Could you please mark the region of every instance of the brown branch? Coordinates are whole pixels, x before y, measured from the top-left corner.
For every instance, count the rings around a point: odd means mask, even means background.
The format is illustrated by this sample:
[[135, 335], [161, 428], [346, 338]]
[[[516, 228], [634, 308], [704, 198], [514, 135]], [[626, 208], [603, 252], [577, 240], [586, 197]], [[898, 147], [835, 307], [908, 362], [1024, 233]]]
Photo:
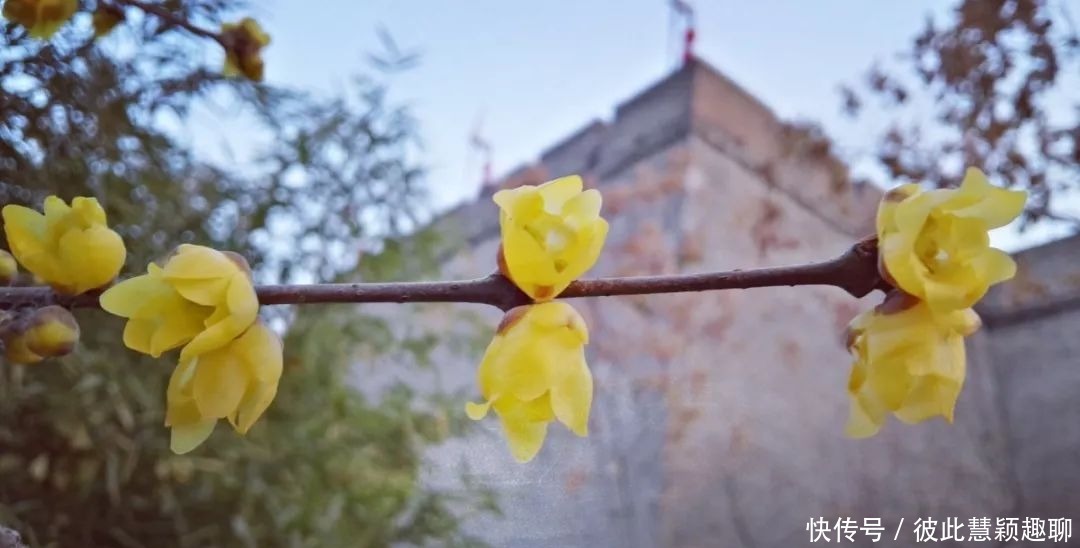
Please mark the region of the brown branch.
[[[786, 286], [825, 285], [839, 287], [855, 297], [861, 297], [876, 289], [889, 289], [878, 273], [876, 240], [871, 238], [859, 242], [844, 254], [832, 260], [801, 265], [697, 274], [609, 278], [575, 281], [557, 298], [572, 298], [665, 293]], [[386, 283], [347, 283], [300, 285], [259, 285], [256, 290], [261, 305], [333, 303], [416, 302], [454, 302], [487, 304], [506, 310], [530, 302], [529, 298], [501, 275], [493, 274], [483, 278], [460, 281]], [[98, 293], [93, 293], [72, 297], [60, 296], [47, 287], [0, 287], [0, 308], [57, 304], [69, 307], [99, 308]]]
[[140, 0], [112, 0], [118, 4], [134, 7], [144, 12], [155, 16], [173, 25], [184, 29], [196, 35], [214, 40], [223, 46], [227, 48], [224, 38], [219, 33], [204, 29], [177, 15], [162, 6]]

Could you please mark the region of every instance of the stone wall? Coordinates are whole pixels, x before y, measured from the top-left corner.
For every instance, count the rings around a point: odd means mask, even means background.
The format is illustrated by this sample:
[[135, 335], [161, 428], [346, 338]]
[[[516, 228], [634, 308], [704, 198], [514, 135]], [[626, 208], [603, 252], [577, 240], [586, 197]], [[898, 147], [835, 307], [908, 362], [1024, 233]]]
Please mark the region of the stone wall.
[[1079, 518], [1080, 500], [1080, 332], [1080, 235], [1021, 252], [1017, 255], [1018, 275], [1012, 282], [995, 288], [984, 300], [980, 311], [987, 325], [981, 333], [981, 344], [985, 346], [987, 362], [991, 364], [1000, 389], [999, 404], [1008, 434], [1008, 457], [1018, 497], [1017, 513], [1022, 515]]
[[[1080, 351], [1075, 333], [1080, 311], [1055, 309], [1080, 294], [1059, 289], [1065, 282], [1080, 287], [1076, 274], [1060, 277], [1080, 255], [1080, 239], [1067, 246], [1021, 254], [1021, 281], [991, 295], [983, 312], [989, 327], [971, 341], [969, 378], [951, 427], [939, 420], [912, 427], [893, 422], [872, 440], [852, 441], [841, 435], [847, 412], [846, 385], [850, 362], [839, 336], [849, 320], [881, 296], [859, 302], [834, 288], [807, 287], [575, 300], [593, 332], [587, 355], [597, 381], [590, 436], [580, 440], [555, 424], [540, 455], [527, 466], [513, 463], [494, 419], [483, 422], [475, 436], [434, 449], [426, 482], [453, 490], [463, 465], [474, 474], [474, 481], [497, 490], [504, 516], [471, 518], [468, 528], [494, 545], [530, 547], [789, 546], [806, 544], [809, 518], [881, 517], [891, 533], [903, 517], [908, 543], [915, 518], [1022, 516], [1021, 512], [1061, 515], [1080, 506], [1075, 470], [1080, 444], [1080, 368], [1059, 367]], [[603, 193], [611, 230], [604, 254], [590, 276], [678, 273], [799, 263], [834, 257], [871, 230], [878, 191], [847, 184], [844, 168], [814, 135], [779, 122], [765, 107], [710, 67], [696, 61], [618, 107], [612, 121], [591, 123], [500, 183], [503, 188], [579, 172]], [[435, 222], [439, 232], [456, 245], [445, 254], [442, 278], [470, 278], [491, 273], [498, 241], [497, 211], [488, 188], [475, 203], [465, 204]], [[476, 327], [489, 336], [499, 318], [497, 311], [462, 305], [432, 305], [409, 309], [386, 307], [387, 315], [446, 334]], [[436, 371], [406, 378], [417, 388], [475, 393], [474, 372], [481, 353], [438, 350]], [[393, 368], [359, 367], [369, 390], [378, 376], [394, 376]]]

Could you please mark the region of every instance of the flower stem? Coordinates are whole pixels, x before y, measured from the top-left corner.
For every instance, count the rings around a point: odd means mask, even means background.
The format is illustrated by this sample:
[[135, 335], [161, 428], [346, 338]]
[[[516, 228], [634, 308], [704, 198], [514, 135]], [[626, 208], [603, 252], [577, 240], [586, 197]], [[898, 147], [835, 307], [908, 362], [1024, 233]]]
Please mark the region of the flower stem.
[[193, 34], [203, 37], [211, 39], [225, 46], [224, 39], [219, 33], [204, 29], [177, 15], [165, 8], [159, 5], [141, 0], [111, 0], [117, 4], [134, 7], [144, 12], [155, 16], [171, 24], [184, 29]]
[[[856, 244], [842, 255], [832, 260], [801, 265], [706, 273], [593, 279], [575, 281], [557, 298], [573, 298], [670, 293], [786, 286], [827, 285], [840, 288], [856, 297], [861, 297], [876, 289], [889, 289], [878, 273], [876, 239], [870, 238]], [[344, 283], [258, 286], [255, 290], [262, 305], [333, 303], [414, 302], [453, 302], [487, 304], [506, 310], [530, 302], [529, 298], [499, 273], [482, 278], [459, 281], [373, 283]], [[0, 308], [57, 304], [70, 307], [99, 308], [98, 292], [72, 297], [56, 294], [48, 287], [0, 287]]]

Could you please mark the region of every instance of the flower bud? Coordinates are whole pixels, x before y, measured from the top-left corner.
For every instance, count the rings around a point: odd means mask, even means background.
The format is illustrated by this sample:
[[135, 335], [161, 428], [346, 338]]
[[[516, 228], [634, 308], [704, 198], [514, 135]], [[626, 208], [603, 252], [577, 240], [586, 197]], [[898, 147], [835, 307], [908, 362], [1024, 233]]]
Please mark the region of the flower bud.
[[43, 357], [58, 357], [66, 355], [73, 351], [80, 337], [80, 329], [73, 315], [65, 308], [53, 305], [38, 309], [30, 316], [24, 338], [27, 349], [34, 354]]
[[242, 76], [254, 81], [262, 81], [264, 71], [264, 64], [261, 54], [261, 50], [270, 43], [270, 37], [254, 19], [246, 18], [238, 23], [222, 25], [221, 33], [226, 51], [224, 74], [231, 77]]
[[16, 280], [18, 272], [18, 266], [16, 261], [12, 255], [6, 251], [0, 249], [0, 285], [9, 285]]

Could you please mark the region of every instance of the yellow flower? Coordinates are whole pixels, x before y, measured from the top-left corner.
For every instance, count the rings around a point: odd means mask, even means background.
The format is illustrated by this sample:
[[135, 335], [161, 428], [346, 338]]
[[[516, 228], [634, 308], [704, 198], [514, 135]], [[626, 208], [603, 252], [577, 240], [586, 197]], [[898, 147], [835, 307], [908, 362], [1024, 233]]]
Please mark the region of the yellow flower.
[[15, 281], [18, 275], [18, 265], [14, 257], [6, 251], [0, 249], [0, 285], [8, 285]]
[[78, 7], [78, 0], [6, 0], [2, 10], [3, 17], [19, 24], [27, 29], [31, 37], [42, 39], [46, 39], [50, 37], [74, 15]]
[[584, 347], [588, 341], [588, 331], [583, 319], [570, 305], [560, 302], [547, 302], [514, 308], [506, 314], [484, 356], [478, 371], [478, 383], [485, 403], [466, 403], [466, 413], [472, 420], [481, 420], [492, 407], [500, 419], [513, 456], [519, 462], [528, 462], [538, 453], [546, 436], [548, 422], [557, 419], [579, 436], [587, 436], [587, 426], [593, 391], [593, 381], [585, 360]]
[[256, 322], [241, 336], [225, 346], [187, 360], [182, 360], [171, 376], [167, 391], [166, 426], [171, 427], [171, 449], [179, 455], [194, 449], [209, 437], [219, 419], [226, 417], [239, 434], [245, 435], [274, 399], [282, 372], [282, 345], [278, 336], [261, 322]]
[[966, 368], [964, 338], [980, 328], [980, 320], [972, 309], [963, 309], [936, 314], [923, 302], [899, 292], [892, 292], [882, 305], [855, 318], [849, 327], [849, 346], [855, 360], [849, 380], [848, 390], [851, 398], [851, 411], [845, 432], [854, 439], [868, 437], [877, 433], [891, 413], [905, 423], [912, 424], [939, 415], [952, 422], [955, 403], [964, 382]]
[[608, 231], [608, 223], [600, 217], [602, 199], [598, 191], [593, 189], [582, 192], [583, 184], [579, 176], [571, 176], [554, 180], [539, 186], [527, 185], [497, 192], [493, 198], [500, 208], [500, 221], [502, 240], [499, 262], [501, 272], [535, 301], [551, 300], [596, 263]]
[[261, 50], [270, 43], [271, 39], [254, 19], [245, 18], [238, 23], [222, 25], [221, 32], [225, 42], [226, 58], [223, 72], [226, 76], [233, 77], [242, 75], [250, 80], [259, 81], [263, 80], [264, 63], [261, 57]]
[[883, 276], [903, 291], [923, 299], [935, 310], [951, 310], [969, 307], [983, 297], [991, 285], [1010, 279], [1016, 274], [1015, 262], [1003, 251], [990, 247], [988, 230], [1008, 224], [1022, 212], [1027, 194], [1023, 191], [1008, 191], [990, 185], [982, 172], [973, 168], [968, 170], [960, 188], [935, 190], [924, 192], [915, 184], [902, 185], [886, 194], [880, 205], [877, 218], [877, 229]]
[[236, 254], [218, 251], [202, 246], [184, 244], [160, 267], [155, 264], [148, 265], [148, 273], [119, 283], [101, 295], [100, 302], [103, 310], [129, 319], [124, 332], [124, 343], [131, 349], [156, 357], [169, 350], [186, 344], [179, 359], [184, 362], [206, 352], [223, 347], [250, 327], [256, 320], [258, 303], [246, 261]]
[[2, 215], [9, 246], [16, 259], [29, 271], [59, 292], [66, 294], [78, 294], [107, 285], [116, 277], [123, 265], [126, 255], [124, 244], [119, 235], [107, 226], [105, 212], [95, 198], [75, 197], [70, 206], [57, 196], [48, 196], [44, 203], [44, 215], [26, 207], [10, 204], [3, 208]]

